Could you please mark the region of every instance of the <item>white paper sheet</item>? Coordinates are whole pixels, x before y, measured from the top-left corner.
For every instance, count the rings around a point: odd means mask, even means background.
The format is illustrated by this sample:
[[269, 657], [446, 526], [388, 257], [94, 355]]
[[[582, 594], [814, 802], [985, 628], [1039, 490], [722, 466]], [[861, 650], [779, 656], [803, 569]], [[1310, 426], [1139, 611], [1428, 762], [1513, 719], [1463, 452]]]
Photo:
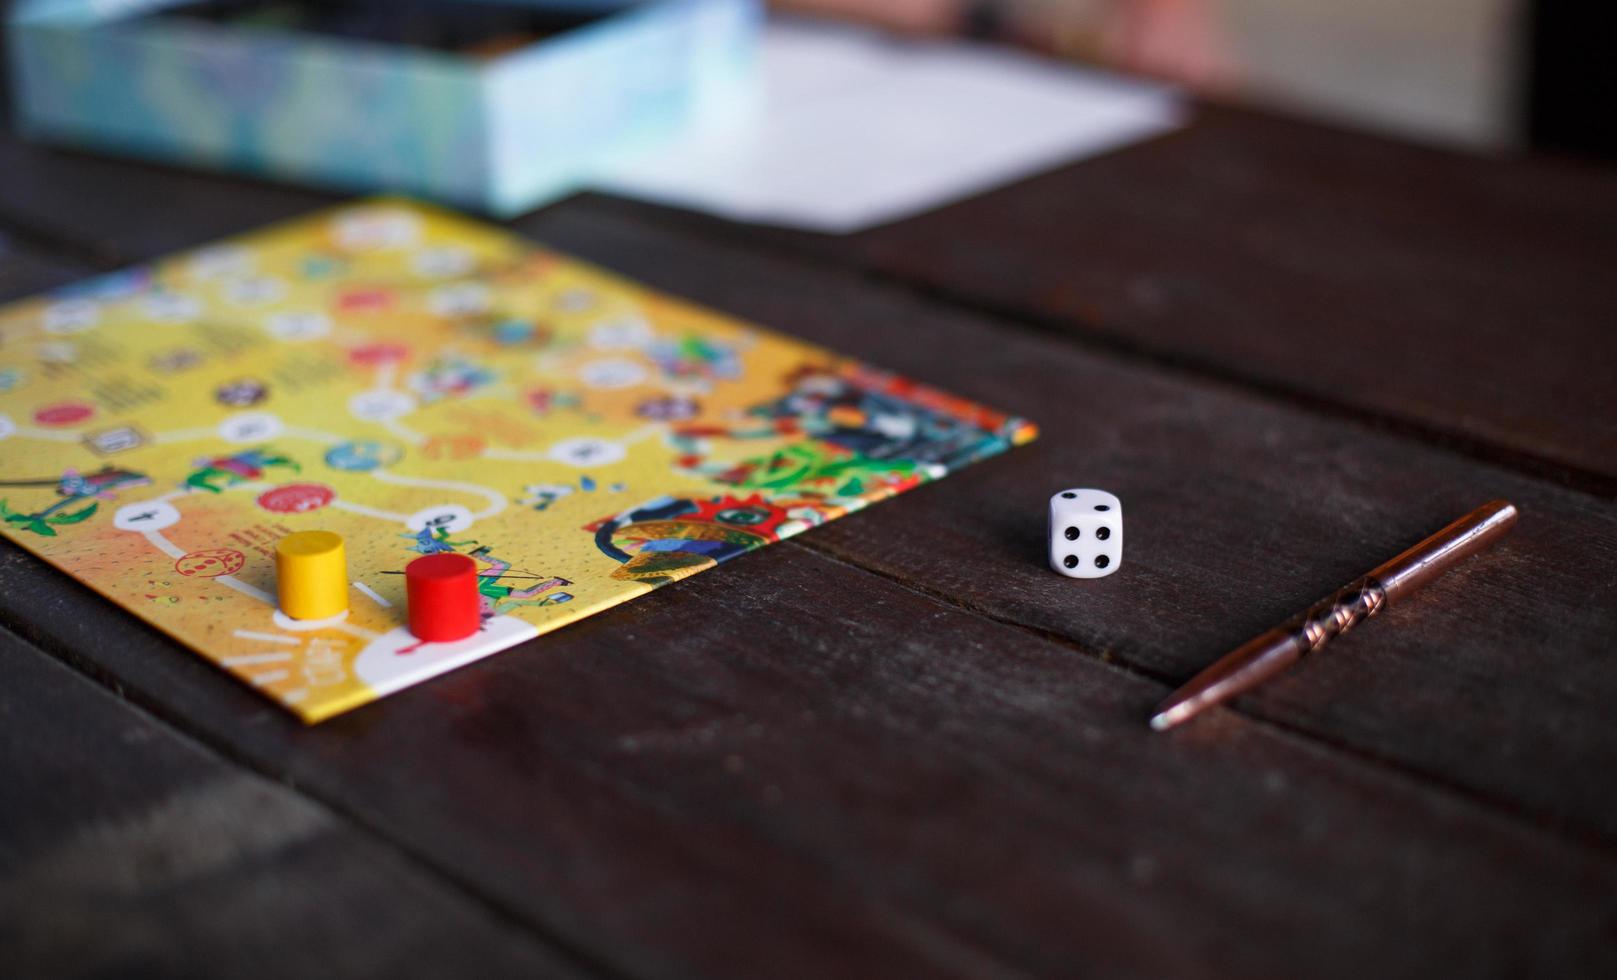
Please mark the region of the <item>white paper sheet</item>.
[[617, 167], [597, 181], [602, 190], [709, 212], [732, 219], [835, 233], [851, 232], [927, 210], [1063, 163], [1090, 156], [1176, 128], [1186, 115], [1182, 100], [1169, 88], [1078, 68], [995, 46], [965, 42], [897, 40], [872, 31], [796, 20], [776, 20], [764, 32], [761, 94], [753, 109], [694, 130], [651, 155]]

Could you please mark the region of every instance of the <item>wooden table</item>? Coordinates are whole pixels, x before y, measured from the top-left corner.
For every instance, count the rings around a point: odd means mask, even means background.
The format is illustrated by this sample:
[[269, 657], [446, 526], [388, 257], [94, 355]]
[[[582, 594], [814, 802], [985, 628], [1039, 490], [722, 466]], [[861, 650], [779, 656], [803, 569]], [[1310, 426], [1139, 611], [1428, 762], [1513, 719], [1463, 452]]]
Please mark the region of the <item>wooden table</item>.
[[[866, 234], [839, 239], [763, 230], [586, 194], [511, 223], [521, 232], [681, 295], [854, 354], [1042, 422], [1041, 440], [943, 481], [311, 729], [14, 546], [0, 548], [0, 974], [43, 975], [792, 977], [1611, 976], [1617, 959], [1617, 175], [1566, 162], [1481, 160], [1226, 108], [1205, 107], [1189, 130]], [[0, 294], [18, 296], [328, 205], [333, 195], [31, 147], [0, 138]], [[1213, 657], [1485, 500], [1510, 497], [1524, 514], [1508, 541], [1259, 693], [1166, 736], [1146, 730], [1148, 708]], [[1121, 572], [1098, 583], [1072, 583], [1043, 567], [1044, 500], [1054, 486], [1106, 486], [1127, 501], [1129, 550]]]

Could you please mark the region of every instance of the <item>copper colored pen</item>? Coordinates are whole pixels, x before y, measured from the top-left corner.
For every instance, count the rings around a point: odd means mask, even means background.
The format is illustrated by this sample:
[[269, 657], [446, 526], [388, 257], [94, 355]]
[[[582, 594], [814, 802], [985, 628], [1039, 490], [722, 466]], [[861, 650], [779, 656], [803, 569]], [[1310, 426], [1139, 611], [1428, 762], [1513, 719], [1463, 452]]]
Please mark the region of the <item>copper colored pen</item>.
[[1255, 688], [1360, 622], [1432, 581], [1465, 558], [1491, 545], [1514, 525], [1518, 510], [1509, 501], [1498, 500], [1485, 504], [1324, 599], [1287, 622], [1260, 635], [1222, 657], [1160, 703], [1150, 721], [1152, 728], [1161, 732], [1182, 723], [1213, 706]]

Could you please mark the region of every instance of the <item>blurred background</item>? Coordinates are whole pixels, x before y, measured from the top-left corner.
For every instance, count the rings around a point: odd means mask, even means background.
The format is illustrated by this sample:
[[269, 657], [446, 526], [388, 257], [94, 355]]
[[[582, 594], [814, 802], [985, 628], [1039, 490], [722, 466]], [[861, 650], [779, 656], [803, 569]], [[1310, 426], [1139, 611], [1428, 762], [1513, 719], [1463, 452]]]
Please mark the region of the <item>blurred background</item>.
[[[1327, 122], [1444, 146], [1494, 153], [1536, 148], [1611, 161], [1617, 153], [1617, 125], [1610, 104], [1617, 74], [1608, 44], [1616, 34], [1611, 4], [1556, 3], [1551, 0], [1357, 0], [1351, 4], [1324, 0], [769, 0], [770, 13], [866, 27], [896, 38], [965, 39], [1034, 54], [1042, 59], [1171, 83], [1203, 99], [1255, 105]], [[523, 42], [632, 4], [609, 0], [487, 2], [264, 0], [0, 0], [0, 8], [69, 10], [68, 17], [128, 18], [144, 11], [188, 11], [195, 19], [304, 28], [411, 44], [447, 6], [461, 9], [453, 32], [439, 24], [435, 44], [488, 58], [523, 48]], [[69, 78], [83, 67], [59, 64], [89, 49], [39, 53], [40, 77]], [[528, 9], [529, 23], [521, 26], [498, 14], [501, 7]], [[11, 52], [12, 61], [27, 60], [28, 45], [43, 49], [44, 41], [24, 41]], [[36, 90], [56, 84], [37, 83], [34, 100], [70, 97]], [[60, 131], [55, 142], [88, 142]], [[100, 97], [88, 90], [70, 96], [85, 101]], [[533, 27], [536, 9], [550, 18]], [[837, 83], [828, 64], [824, 85]]]
[[776, 8], [867, 20], [903, 31], [987, 36], [1062, 56], [1179, 82], [1205, 93], [1422, 140], [1480, 149], [1536, 146], [1610, 156], [1617, 150], [1612, 99], [1617, 92], [1617, 60], [1610, 56], [1616, 18], [1611, 4], [1520, 0], [1353, 0], [1022, 0], [776, 0]]
[[507, 220], [581, 191], [595, 190], [748, 223], [828, 234], [860, 233], [1186, 126], [1198, 112], [1240, 105], [1452, 151], [1494, 157], [1549, 153], [1602, 169], [1617, 161], [1617, 60], [1609, 56], [1617, 25], [1612, 5], [1530, 0], [861, 0], [4, 0], [9, 124], [22, 137], [40, 143], [357, 193], [398, 192]]

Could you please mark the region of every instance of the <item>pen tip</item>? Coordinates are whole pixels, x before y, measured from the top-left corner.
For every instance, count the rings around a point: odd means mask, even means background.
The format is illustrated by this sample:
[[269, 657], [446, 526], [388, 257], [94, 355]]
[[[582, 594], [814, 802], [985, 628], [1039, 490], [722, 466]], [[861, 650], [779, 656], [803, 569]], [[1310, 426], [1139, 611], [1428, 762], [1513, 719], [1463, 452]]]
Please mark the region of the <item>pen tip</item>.
[[1177, 694], [1157, 706], [1150, 719], [1149, 723], [1152, 730], [1158, 732], [1167, 731], [1192, 717], [1197, 711], [1188, 699]]

